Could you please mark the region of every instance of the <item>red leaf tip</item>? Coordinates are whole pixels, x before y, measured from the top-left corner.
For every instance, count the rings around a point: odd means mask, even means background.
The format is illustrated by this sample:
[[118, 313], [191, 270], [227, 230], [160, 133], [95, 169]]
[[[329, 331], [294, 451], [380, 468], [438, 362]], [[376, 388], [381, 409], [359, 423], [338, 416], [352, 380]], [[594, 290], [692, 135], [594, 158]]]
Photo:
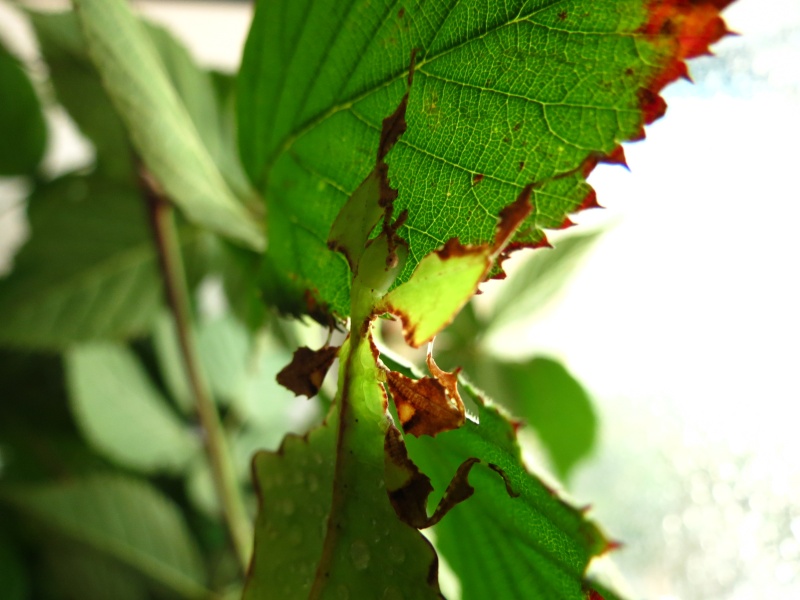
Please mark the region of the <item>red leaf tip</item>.
[[579, 206], [577, 210], [578, 212], [584, 210], [595, 208], [603, 208], [598, 202], [596, 193], [594, 189], [591, 189], [583, 200]]
[[600, 162], [607, 164], [613, 164], [620, 165], [630, 170], [626, 160], [625, 154], [624, 150], [622, 146], [618, 144], [611, 152], [600, 159]]
[[[665, 85], [679, 78], [690, 79], [685, 60], [710, 54], [710, 45], [731, 34], [719, 13], [734, 0], [651, 0], [647, 7], [648, 21], [640, 28], [639, 33], [645, 34], [655, 46], [662, 48], [665, 58], [661, 70], [657, 72], [646, 89], [640, 90], [639, 97], [645, 124], [649, 124], [664, 114], [666, 105], [658, 94]], [[638, 139], [645, 137], [642, 132]]]

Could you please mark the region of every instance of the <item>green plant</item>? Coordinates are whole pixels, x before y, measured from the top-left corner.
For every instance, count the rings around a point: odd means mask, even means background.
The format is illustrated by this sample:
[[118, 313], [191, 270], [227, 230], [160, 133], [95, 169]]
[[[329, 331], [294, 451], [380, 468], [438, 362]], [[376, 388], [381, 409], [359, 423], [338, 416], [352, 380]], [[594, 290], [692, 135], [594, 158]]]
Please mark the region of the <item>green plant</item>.
[[[257, 9], [238, 76], [201, 71], [167, 32], [138, 20], [122, 0], [75, 0], [75, 14], [28, 13], [49, 71], [41, 96], [64, 107], [97, 150], [92, 167], [51, 180], [39, 171], [45, 128], [37, 93], [11, 54], [0, 52], [3, 136], [19, 144], [0, 156], [0, 174], [28, 176], [32, 190], [27, 202], [32, 234], [0, 288], [0, 335], [3, 388], [13, 396], [0, 407], [0, 512], [0, 544], [4, 586], [11, 598], [50, 597], [439, 598], [438, 556], [451, 565], [464, 598], [613, 598], [615, 594], [585, 576], [590, 560], [615, 546], [597, 526], [524, 467], [510, 410], [529, 420], [562, 479], [591, 448], [596, 419], [586, 393], [560, 364], [543, 356], [523, 365], [487, 356], [477, 341], [489, 327], [539, 306], [573, 254], [588, 246], [591, 236], [573, 237], [519, 269], [491, 313], [481, 314], [468, 302], [485, 280], [504, 276], [502, 263], [512, 251], [548, 245], [544, 230], [569, 227], [569, 214], [597, 205], [585, 178], [598, 162], [624, 162], [620, 142], [643, 137], [643, 126], [664, 113], [658, 90], [685, 72], [684, 59], [698, 55], [726, 33], [718, 14], [726, 0], [493, 3], [261, 2]], [[392, 316], [402, 322], [404, 342], [419, 348], [441, 333], [446, 343], [420, 367], [399, 360], [378, 325]], [[276, 376], [292, 392], [314, 398], [301, 416]], [[321, 383], [338, 356], [336, 392]], [[210, 309], [203, 301], [221, 287], [225, 301]], [[436, 549], [418, 530], [434, 527]], [[310, 319], [329, 330], [324, 343]]]

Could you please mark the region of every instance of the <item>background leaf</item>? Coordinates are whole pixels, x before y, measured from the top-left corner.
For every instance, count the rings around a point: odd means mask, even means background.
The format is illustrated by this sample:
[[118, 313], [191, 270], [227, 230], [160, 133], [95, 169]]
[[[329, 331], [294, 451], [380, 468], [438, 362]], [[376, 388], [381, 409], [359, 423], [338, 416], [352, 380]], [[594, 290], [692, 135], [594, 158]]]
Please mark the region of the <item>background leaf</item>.
[[53, 545], [46, 551], [47, 574], [50, 579], [45, 586], [58, 591], [53, 592], [54, 597], [78, 600], [106, 600], [110, 598], [117, 600], [147, 600], [152, 597], [143, 578], [103, 555], [78, 545], [60, 542]]
[[46, 125], [39, 100], [31, 82], [19, 61], [1, 44], [0, 45], [0, 117], [0, 138], [3, 142], [0, 146], [0, 176], [23, 174], [32, 174], [37, 167], [44, 153], [46, 141]]
[[167, 77], [163, 64], [145, 29], [123, 0], [76, 0], [75, 5], [91, 55], [117, 108], [127, 125], [133, 142], [145, 163], [170, 198], [178, 204], [190, 220], [255, 248], [263, 247], [264, 239], [260, 228], [234, 195], [215, 165], [187, 111]]
[[69, 482], [19, 488], [5, 491], [0, 498], [8, 501], [22, 514], [34, 520], [59, 537], [80, 543], [109, 556], [145, 575], [159, 584], [184, 598], [200, 598], [209, 594], [204, 585], [204, 576], [199, 553], [176, 506], [144, 481], [118, 476], [107, 475], [75, 480]]
[[515, 238], [517, 245], [535, 246], [543, 241], [542, 229], [565, 226], [567, 214], [594, 203], [594, 195], [583, 176], [599, 157], [613, 153], [621, 141], [640, 136], [645, 119], [640, 94], [661, 66], [663, 50], [635, 33], [648, 17], [640, 0], [594, 2], [588, 11], [582, 2], [511, 2], [498, 6], [474, 0], [441, 6], [433, 4], [330, 0], [290, 4], [266, 2], [258, 5], [245, 52], [239, 83], [240, 150], [247, 172], [266, 197], [270, 244], [262, 280], [273, 301], [286, 310], [299, 305], [306, 289], [341, 315], [347, 315], [347, 264], [325, 248], [326, 235], [340, 207], [372, 169], [382, 119], [391, 113], [404, 93], [412, 49], [417, 49], [415, 74], [407, 106], [408, 129], [388, 156], [391, 184], [399, 189], [394, 214], [408, 208], [409, 219], [399, 232], [410, 244], [409, 258], [399, 281], [407, 279], [421, 258], [456, 235], [465, 244], [491, 241], [500, 209], [513, 201], [527, 184], [536, 183], [533, 212]]
[[510, 411], [534, 429], [545, 448], [560, 478], [565, 481], [578, 461], [591, 453], [596, 437], [597, 419], [587, 392], [559, 361], [543, 357], [537, 357], [521, 363], [498, 362], [495, 373], [499, 376], [495, 385], [504, 390], [496, 397], [503, 398]]
[[83, 345], [69, 350], [66, 356], [66, 366], [72, 411], [84, 435], [95, 448], [114, 461], [125, 466], [147, 472], [167, 471], [180, 473], [192, 457], [200, 452], [200, 441], [176, 415], [153, 385], [132, 352], [123, 346], [108, 344]]
[[[40, 348], [61, 348], [72, 342], [127, 337], [148, 331], [162, 302], [162, 290], [154, 245], [148, 224], [143, 200], [130, 188], [91, 177], [69, 176], [40, 187], [30, 198], [29, 215], [32, 236], [17, 256], [15, 270], [0, 283], [0, 344]], [[193, 238], [184, 236], [184, 249]]]
[[185, 368], [175, 327], [174, 319], [168, 311], [164, 310], [157, 317], [152, 335], [152, 340], [158, 363], [161, 376], [171, 397], [182, 411], [186, 414], [191, 413], [194, 408], [190, 389], [187, 381]]
[[562, 291], [570, 276], [575, 271], [578, 261], [587, 254], [603, 231], [598, 230], [574, 234], [560, 238], [553, 248], [533, 253], [526, 257], [524, 262], [497, 287], [497, 293], [493, 299], [491, 311], [482, 330], [483, 335], [488, 335], [506, 324], [517, 323], [542, 310]]
[[161, 27], [146, 23], [146, 30], [164, 66], [168, 77], [192, 121], [204, 145], [226, 182], [240, 199], [250, 200], [253, 193], [238, 159], [235, 132], [230, 128], [233, 87], [231, 76], [210, 73], [198, 67], [188, 52], [169, 31]]
[[43, 57], [47, 64], [50, 78], [59, 102], [67, 111], [85, 136], [90, 139], [95, 148], [96, 171], [105, 177], [116, 181], [131, 182], [135, 176], [132, 150], [123, 124], [112, 104], [88, 55], [82, 33], [74, 13], [41, 13], [30, 11], [28, 15], [35, 31]]
[[[114, 108], [91, 60], [75, 12], [52, 13], [39, 13], [31, 10], [28, 14], [35, 29], [58, 99], [95, 147], [98, 170], [109, 178], [131, 181], [134, 176], [132, 149], [122, 121]], [[184, 47], [165, 29], [146, 23], [145, 29], [159, 55], [169, 79], [183, 103], [204, 144], [226, 180], [239, 197], [246, 198], [253, 194], [238, 160], [235, 135], [230, 126], [232, 118], [232, 77], [209, 73], [198, 67]]]
[[215, 397], [223, 404], [241, 400], [245, 391], [246, 380], [251, 352], [248, 330], [229, 314], [218, 318], [206, 320], [197, 327], [197, 347], [201, 363]]
[[3, 590], [3, 597], [7, 600], [26, 600], [29, 596], [29, 587], [28, 574], [19, 548], [4, 532], [0, 530], [0, 590]]

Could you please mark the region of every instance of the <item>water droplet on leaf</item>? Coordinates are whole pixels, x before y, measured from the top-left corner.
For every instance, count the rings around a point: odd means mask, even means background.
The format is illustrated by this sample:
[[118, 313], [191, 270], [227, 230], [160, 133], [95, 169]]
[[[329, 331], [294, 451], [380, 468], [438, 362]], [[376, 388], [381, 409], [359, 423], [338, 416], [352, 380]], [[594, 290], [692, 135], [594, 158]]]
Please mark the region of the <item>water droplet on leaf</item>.
[[405, 552], [403, 548], [399, 546], [393, 545], [389, 547], [388, 552], [389, 557], [394, 563], [400, 564], [404, 562], [405, 558]]
[[302, 533], [298, 530], [294, 529], [289, 533], [288, 537], [288, 541], [290, 545], [297, 547], [302, 543], [303, 539]]
[[363, 570], [368, 567], [370, 560], [370, 552], [367, 543], [362, 540], [355, 540], [350, 547], [350, 554], [354, 567], [358, 570]]
[[382, 600], [403, 600], [404, 598], [401, 592], [397, 588], [393, 587], [388, 587], [390, 588], [386, 588], [382, 596]]

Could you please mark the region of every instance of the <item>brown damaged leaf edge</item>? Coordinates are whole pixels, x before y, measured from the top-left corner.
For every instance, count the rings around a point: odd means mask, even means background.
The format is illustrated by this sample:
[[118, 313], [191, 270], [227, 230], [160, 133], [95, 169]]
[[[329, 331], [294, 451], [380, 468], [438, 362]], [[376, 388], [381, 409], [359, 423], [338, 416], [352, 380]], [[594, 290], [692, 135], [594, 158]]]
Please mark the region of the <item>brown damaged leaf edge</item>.
[[[456, 238], [449, 239], [442, 248], [433, 252], [443, 261], [457, 257], [472, 255], [484, 256], [486, 262], [483, 274], [475, 284], [473, 294], [479, 293], [478, 285], [487, 279], [495, 276], [495, 269], [497, 262], [506, 259], [511, 245], [511, 239], [519, 227], [532, 212], [531, 196], [535, 185], [529, 184], [521, 192], [515, 201], [503, 208], [500, 212], [494, 240], [492, 244], [470, 245], [463, 244]], [[406, 311], [391, 302], [391, 291], [376, 308], [374, 315], [390, 313], [400, 318], [403, 324], [403, 334], [407, 343], [413, 347], [419, 347], [423, 344], [432, 340], [433, 336], [417, 340], [417, 324]], [[449, 324], [463, 306], [462, 303], [453, 313], [450, 320], [441, 327]], [[468, 296], [463, 303], [469, 301]]]
[[[474, 465], [483, 462], [475, 457], [467, 458], [458, 468], [433, 514], [429, 517], [427, 513], [427, 500], [433, 489], [429, 479], [409, 458], [400, 433], [396, 428], [392, 427], [387, 430], [385, 441], [385, 455], [387, 478], [387, 491], [391, 503], [400, 519], [409, 525], [418, 529], [425, 529], [438, 523], [450, 510], [473, 495], [475, 490], [468, 480], [469, 473]], [[518, 493], [514, 492], [506, 475], [500, 468], [492, 464], [486, 465], [500, 475], [510, 497], [518, 497]]]
[[[406, 113], [409, 94], [407, 90], [393, 113], [383, 119], [380, 137], [376, 154], [376, 165], [374, 170], [367, 179], [375, 175], [378, 182], [378, 204], [383, 214], [383, 231], [387, 238], [389, 249], [389, 255], [387, 259], [387, 266], [393, 266], [397, 259], [395, 251], [397, 245], [405, 243], [396, 233], [399, 228], [405, 221], [407, 214], [404, 210], [393, 226], [391, 222], [394, 202], [398, 195], [398, 191], [391, 187], [388, 176], [389, 167], [385, 160], [386, 156], [407, 129]], [[337, 251], [343, 254], [347, 260], [353, 274], [357, 269], [357, 260], [349, 253], [347, 248], [336, 239], [332, 238], [328, 240], [328, 247], [333, 251]], [[409, 89], [412, 84], [415, 66], [416, 48], [411, 54], [407, 84]], [[332, 233], [336, 227], [336, 223], [333, 224]], [[380, 216], [376, 216], [375, 224]]]
[[407, 85], [407, 90], [396, 110], [382, 121], [382, 131], [377, 153], [376, 170], [379, 186], [379, 204], [383, 210], [383, 232], [386, 236], [388, 246], [387, 267], [393, 268], [397, 265], [398, 259], [396, 252], [397, 246], [407, 244], [397, 233], [398, 229], [405, 223], [408, 214], [405, 210], [399, 215], [393, 225], [391, 221], [393, 213], [394, 204], [399, 192], [390, 185], [388, 174], [389, 167], [385, 160], [386, 156], [398, 140], [407, 131], [406, 113], [410, 89], [413, 82], [417, 49], [413, 49], [411, 53]]
[[493, 259], [500, 255], [508, 244], [518, 228], [532, 211], [531, 195], [534, 188], [534, 184], [529, 184], [523, 189], [514, 202], [504, 207], [499, 213], [494, 240], [491, 245], [462, 245], [457, 238], [450, 238], [440, 250], [435, 251], [443, 261], [452, 257], [470, 254], [486, 254], [488, 258]]
[[[690, 80], [686, 60], [704, 55], [711, 55], [710, 46], [728, 35], [736, 35], [728, 30], [720, 14], [734, 0], [651, 0], [647, 6], [647, 20], [636, 32], [653, 45], [662, 48], [665, 60], [647, 84], [638, 91], [639, 107], [642, 113], [641, 128], [630, 140], [618, 140], [622, 142], [645, 139], [645, 126], [651, 124], [665, 114], [667, 106], [660, 93], [665, 86], [681, 77]], [[619, 143], [609, 153], [595, 152], [588, 156], [578, 168], [555, 177], [570, 176], [579, 171], [586, 179], [598, 164], [618, 164], [627, 168], [623, 147]], [[506, 276], [501, 267], [503, 261], [518, 249], [552, 247], [543, 231], [541, 238], [534, 242], [510, 242], [497, 261], [498, 266], [491, 273], [492, 279], [502, 279]], [[595, 190], [590, 188], [582, 201], [571, 214], [576, 214], [585, 210], [603, 207], [598, 203]], [[562, 227], [569, 226], [569, 220], [564, 220]]]
[[387, 384], [396, 407], [404, 432], [415, 436], [426, 435], [433, 437], [442, 432], [459, 428], [465, 423], [465, 408], [457, 388], [457, 375], [460, 370], [450, 373], [441, 370], [434, 361], [429, 350], [427, 357], [428, 367], [433, 377], [424, 377], [416, 381], [399, 373], [386, 369]]
[[276, 378], [278, 383], [291, 391], [297, 396], [304, 395], [311, 398], [317, 394], [331, 365], [338, 354], [340, 347], [325, 346], [317, 350], [313, 350], [307, 347], [301, 347], [296, 350], [290, 363], [278, 373]]
[[[681, 77], [689, 78], [685, 60], [710, 53], [709, 46], [730, 33], [719, 13], [734, 0], [653, 0], [647, 5], [648, 20], [639, 30], [653, 45], [665, 48], [666, 61], [646, 88], [641, 89], [639, 96], [645, 124], [649, 124], [664, 115], [666, 104], [659, 94], [666, 85]], [[643, 128], [639, 138], [645, 137]]]

